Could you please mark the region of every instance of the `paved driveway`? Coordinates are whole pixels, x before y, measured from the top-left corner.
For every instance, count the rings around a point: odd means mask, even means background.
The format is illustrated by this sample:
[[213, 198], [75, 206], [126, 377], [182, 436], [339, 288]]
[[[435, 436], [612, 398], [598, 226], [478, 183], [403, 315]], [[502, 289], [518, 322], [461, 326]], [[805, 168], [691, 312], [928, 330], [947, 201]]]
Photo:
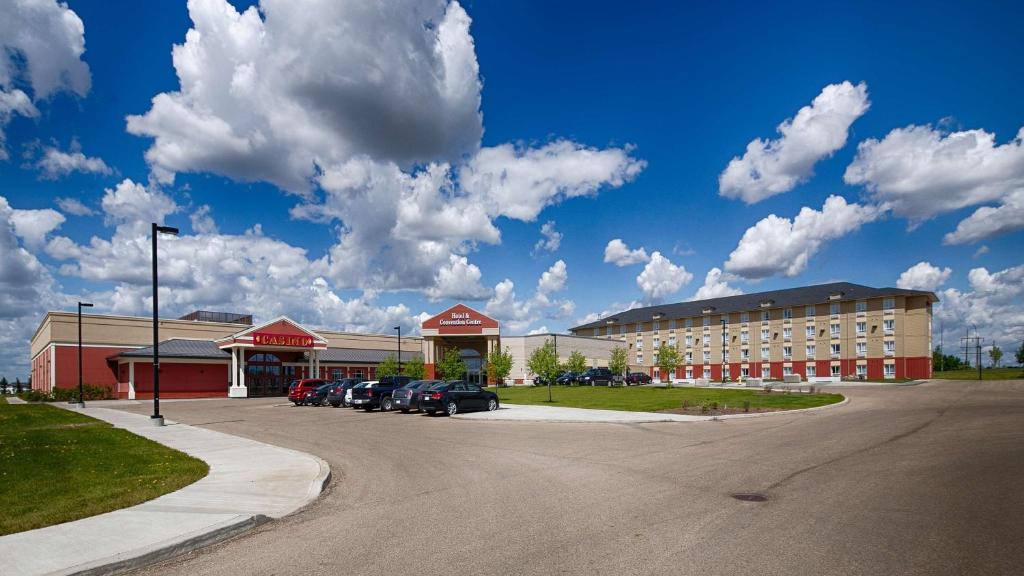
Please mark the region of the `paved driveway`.
[[[852, 402], [834, 410], [717, 422], [629, 424], [587, 424], [478, 421], [326, 408], [293, 408], [278, 400], [227, 400], [163, 403], [168, 418], [314, 453], [330, 462], [334, 475], [331, 488], [310, 508], [238, 539], [146, 570], [148, 574], [230, 575], [243, 574], [836, 574], [1021, 574], [1024, 564], [1024, 381], [1008, 382], [943, 382], [910, 387], [843, 389]], [[731, 492], [765, 492], [766, 503], [738, 502]], [[146, 405], [124, 407], [145, 412]]]

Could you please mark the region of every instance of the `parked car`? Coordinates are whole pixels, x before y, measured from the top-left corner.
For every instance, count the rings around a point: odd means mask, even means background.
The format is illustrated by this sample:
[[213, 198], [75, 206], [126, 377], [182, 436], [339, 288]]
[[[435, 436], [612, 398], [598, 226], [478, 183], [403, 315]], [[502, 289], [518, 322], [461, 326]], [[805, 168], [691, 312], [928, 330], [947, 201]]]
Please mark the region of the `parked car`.
[[326, 399], [333, 385], [332, 383], [324, 383], [324, 384], [314, 389], [313, 391], [307, 392], [303, 403], [307, 405], [318, 406], [318, 407], [326, 404]]
[[493, 411], [498, 409], [499, 403], [497, 394], [483, 389], [477, 385], [461, 381], [436, 383], [422, 392], [420, 399], [420, 409], [431, 415], [440, 411], [450, 416], [460, 412], [483, 410]]
[[569, 371], [563, 373], [555, 379], [555, 383], [561, 385], [569, 385], [577, 383], [581, 375], [581, 374]]
[[348, 391], [354, 386], [365, 380], [361, 378], [345, 378], [333, 382], [326, 400], [333, 407], [338, 407], [345, 404], [345, 397]]
[[379, 382], [376, 380], [369, 381], [364, 381], [357, 384], [347, 390], [345, 395], [343, 404], [347, 407], [355, 408], [356, 406], [353, 401], [353, 395], [355, 390], [358, 389], [373, 385]]
[[305, 404], [306, 394], [327, 383], [322, 379], [300, 379], [292, 382], [289, 387], [288, 400], [292, 401], [297, 406]]
[[382, 411], [390, 411], [393, 407], [393, 392], [413, 380], [407, 376], [385, 376], [371, 386], [353, 389], [353, 404], [368, 411], [378, 408]]
[[591, 368], [583, 373], [577, 381], [582, 385], [589, 385], [593, 386], [598, 384], [609, 385], [614, 381], [614, 375], [609, 368]]
[[409, 383], [393, 392], [392, 396], [394, 409], [399, 409], [404, 413], [408, 413], [412, 410], [420, 410], [419, 402], [422, 392], [431, 386], [443, 382], [438, 380], [416, 380]]
[[632, 372], [627, 375], [626, 380], [627, 385], [636, 385], [647, 384], [651, 382], [652, 378], [648, 374], [641, 372]]

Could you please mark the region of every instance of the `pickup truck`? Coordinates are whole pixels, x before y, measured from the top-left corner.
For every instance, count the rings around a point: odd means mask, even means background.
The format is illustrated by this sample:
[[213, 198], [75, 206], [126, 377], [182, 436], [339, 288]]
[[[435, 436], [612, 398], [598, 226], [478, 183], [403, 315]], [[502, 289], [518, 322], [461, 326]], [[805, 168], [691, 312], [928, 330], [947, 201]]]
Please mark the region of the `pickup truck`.
[[352, 389], [352, 403], [354, 407], [371, 411], [378, 407], [383, 411], [390, 411], [394, 405], [392, 396], [394, 391], [409, 383], [412, 379], [407, 376], [384, 376], [378, 382], [365, 387]]

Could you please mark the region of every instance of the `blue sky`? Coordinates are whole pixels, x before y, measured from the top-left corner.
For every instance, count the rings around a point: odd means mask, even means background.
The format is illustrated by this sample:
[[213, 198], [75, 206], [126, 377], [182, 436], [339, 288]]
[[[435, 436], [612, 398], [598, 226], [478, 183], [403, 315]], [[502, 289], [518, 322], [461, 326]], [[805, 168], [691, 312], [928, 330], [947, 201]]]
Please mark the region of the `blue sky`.
[[[11, 1], [0, 2], [9, 22], [47, 22], [69, 10], [83, 23], [84, 54], [29, 52], [13, 27], [0, 26], [0, 38], [15, 65], [0, 90], [29, 97], [38, 113], [0, 115], [8, 158], [0, 163], [0, 195], [7, 200], [7, 270], [34, 270], [4, 281], [11, 296], [0, 308], [13, 352], [0, 357], [0, 373], [17, 374], [27, 363], [27, 341], [45, 309], [67, 308], [83, 294], [103, 312], [146, 313], [148, 286], [129, 270], [146, 264], [142, 250], [130, 248], [152, 216], [194, 237], [169, 256], [169, 289], [184, 296], [163, 298], [169, 315], [195, 308], [241, 310], [266, 318], [281, 312], [318, 326], [375, 331], [400, 322], [412, 329], [420, 317], [460, 300], [500, 318], [507, 333], [564, 329], [617, 306], [692, 298], [712, 268], [724, 270], [722, 290], [750, 292], [840, 279], [877, 286], [903, 285], [940, 291], [951, 330], [973, 322], [1008, 340], [1022, 335], [1020, 246], [1024, 237], [1024, 158], [1019, 139], [1024, 51], [1022, 7], [1011, 3], [853, 3], [849, 6], [791, 3], [672, 3], [628, 9], [619, 4], [558, 2], [400, 2], [376, 15], [343, 3], [312, 3], [301, 10], [320, 17], [291, 27], [288, 3], [266, 2], [248, 25], [273, 32], [252, 52], [237, 31], [217, 26], [233, 18], [221, 0], [179, 2], [68, 2], [66, 8], [40, 0], [48, 9], [21, 15]], [[779, 140], [777, 128], [833, 85], [862, 90], [863, 111], [829, 134], [846, 139], [836, 150], [794, 151], [812, 169], [786, 169], [798, 182], [754, 203], [722, 195], [719, 178], [753, 139]], [[352, 250], [379, 250], [361, 274], [351, 252], [333, 252], [353, 223], [374, 221], [379, 205], [352, 200], [355, 188], [370, 198], [390, 198], [381, 188], [428, 171], [443, 162], [454, 185], [434, 187], [412, 218], [402, 215], [409, 196], [392, 203], [398, 226], [357, 225], [348, 241]], [[198, 79], [249, 78], [258, 89], [258, 111], [213, 88], [183, 96], [187, 110], [154, 107], [153, 97], [182, 90], [171, 53], [191, 28], [202, 28], [208, 54], [185, 56]], [[791, 220], [804, 208], [820, 211], [832, 194], [863, 212], [824, 216], [785, 250], [738, 252], [744, 234], [770, 215]], [[47, 149], [101, 160], [106, 168], [83, 173], [82, 157], [60, 170], [41, 163]], [[605, 248], [615, 238], [647, 256], [622, 267], [605, 260]], [[44, 95], [29, 72], [47, 64], [63, 71], [63, 78]], [[525, 176], [496, 194], [488, 185], [516, 159]], [[455, 44], [445, 61], [430, 44], [449, 22]], [[561, 237], [557, 250], [534, 248], [549, 220]], [[438, 65], [462, 83], [420, 89], [406, 87], [435, 79]], [[240, 256], [237, 247], [258, 222], [265, 243]], [[985, 206], [999, 213], [982, 212], [953, 244], [943, 238]], [[218, 33], [239, 50], [220, 59], [213, 55]], [[220, 236], [225, 247], [200, 262], [189, 246], [215, 247]], [[92, 214], [73, 215], [57, 199], [79, 199]], [[213, 227], [197, 231], [190, 216], [207, 209]], [[317, 110], [292, 122], [285, 112], [293, 105]], [[897, 141], [892, 131], [910, 127], [922, 138]], [[466, 171], [493, 179], [474, 186], [460, 179]], [[397, 254], [429, 246], [430, 255], [414, 260]], [[860, 181], [843, 176], [854, 162], [866, 170]], [[437, 233], [451, 220], [473, 230]], [[290, 50], [298, 56], [289, 66], [272, 63]], [[777, 240], [778, 228], [766, 229], [754, 241]], [[87, 66], [88, 89], [71, 80]], [[432, 272], [451, 265], [448, 285]], [[859, 155], [857, 146], [872, 139], [881, 144]], [[299, 165], [276, 162], [295, 149]], [[238, 273], [227, 272], [212, 261], [234, 262]], [[258, 248], [286, 261], [262, 262]], [[409, 41], [400, 51], [374, 44]], [[379, 175], [352, 186], [362, 170]], [[992, 146], [977, 143], [979, 134], [995, 135]], [[130, 134], [125, 117], [144, 118]], [[219, 140], [223, 124], [238, 138]], [[328, 30], [345, 31], [335, 45]], [[751, 271], [770, 254], [772, 265]], [[238, 72], [248, 63], [255, 80]], [[287, 256], [289, 245], [306, 254]]]

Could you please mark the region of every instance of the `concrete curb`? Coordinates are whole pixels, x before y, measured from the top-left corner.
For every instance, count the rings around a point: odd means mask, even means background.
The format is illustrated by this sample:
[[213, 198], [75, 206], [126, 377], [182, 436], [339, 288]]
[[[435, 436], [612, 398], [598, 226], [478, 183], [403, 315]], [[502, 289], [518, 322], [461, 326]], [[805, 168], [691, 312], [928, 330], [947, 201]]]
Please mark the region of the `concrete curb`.
[[322, 459], [309, 454], [203, 428], [167, 421], [168, 426], [153, 427], [148, 416], [98, 407], [78, 408], [54, 404], [58, 407], [92, 416], [143, 437], [205, 461], [211, 468], [207, 476], [181, 489], [130, 507], [65, 523], [0, 537], [0, 573], [7, 575], [66, 574], [110, 574], [127, 572], [242, 535], [271, 520], [291, 515], [307, 507], [319, 497], [332, 478], [330, 466]]
[[[542, 412], [552, 410], [551, 415], [523, 416], [514, 417], [501, 411], [457, 414], [451, 418], [476, 421], [529, 422], [618, 424], [628, 423], [693, 422], [720, 421], [724, 420], [789, 415], [800, 415], [839, 407], [847, 404], [851, 399], [845, 395], [842, 401], [832, 404], [802, 409], [715, 416], [702, 416], [665, 413], [635, 412], [599, 409], [590, 409], [509, 404], [503, 406], [527, 407]], [[563, 416], [558, 413], [568, 413], [572, 416]]]

